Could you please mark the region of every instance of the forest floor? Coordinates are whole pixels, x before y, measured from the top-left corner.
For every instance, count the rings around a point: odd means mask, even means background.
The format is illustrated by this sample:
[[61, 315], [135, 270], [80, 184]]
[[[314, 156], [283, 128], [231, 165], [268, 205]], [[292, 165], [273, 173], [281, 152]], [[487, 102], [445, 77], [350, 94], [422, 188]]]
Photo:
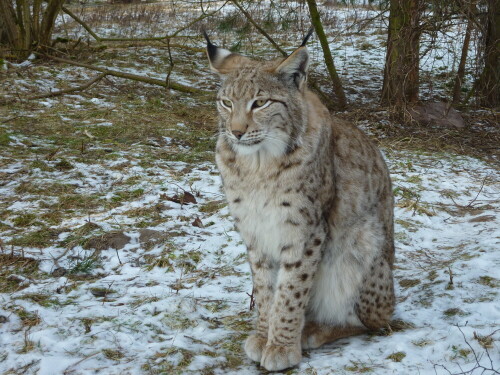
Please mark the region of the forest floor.
[[[108, 77], [83, 92], [52, 98], [23, 101], [24, 96], [80, 85], [97, 74], [83, 68], [37, 60], [11, 66], [0, 74], [3, 98], [17, 99], [0, 106], [0, 374], [259, 374], [267, 372], [246, 358], [241, 345], [251, 331], [254, 312], [250, 310], [251, 277], [244, 247], [229, 214], [214, 161], [217, 119], [212, 96], [218, 80], [209, 73], [204, 55], [196, 50], [174, 51], [177, 63], [172, 79], [213, 93], [185, 94], [141, 83]], [[352, 53], [344, 60], [352, 64], [344, 76], [351, 107], [338, 115], [352, 121], [371, 135], [384, 152], [394, 185], [396, 246], [395, 279], [397, 306], [391, 330], [345, 339], [305, 353], [302, 363], [285, 374], [497, 374], [500, 370], [500, 228], [500, 179], [497, 114], [481, 110], [463, 112], [468, 127], [458, 130], [419, 126], [405, 127], [375, 101], [380, 64], [358, 65]], [[82, 61], [163, 79], [168, 60], [164, 46], [132, 45], [97, 48], [74, 57]], [[374, 32], [353, 43], [363, 52], [381, 36]], [[201, 39], [192, 46], [202, 47]]]

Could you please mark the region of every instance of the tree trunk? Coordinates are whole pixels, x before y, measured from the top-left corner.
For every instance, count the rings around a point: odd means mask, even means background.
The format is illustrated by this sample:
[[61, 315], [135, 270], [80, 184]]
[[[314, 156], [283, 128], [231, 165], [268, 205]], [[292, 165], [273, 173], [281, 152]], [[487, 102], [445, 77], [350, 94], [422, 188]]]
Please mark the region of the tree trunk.
[[13, 55], [20, 60], [25, 60], [34, 50], [45, 51], [50, 47], [55, 20], [61, 9], [64, 0], [48, 0], [44, 11], [42, 8], [42, 0], [4, 0], [0, 0], [0, 34]]
[[38, 41], [37, 41], [39, 46], [43, 50], [50, 46], [52, 37], [53, 30], [55, 23], [57, 17], [60, 12], [65, 0], [49, 0], [46, 8], [41, 19], [40, 30], [40, 37]]
[[461, 89], [465, 72], [465, 68], [468, 52], [473, 25], [473, 18], [475, 15], [475, 3], [471, 1], [469, 8], [465, 10], [467, 18], [467, 24], [462, 48], [460, 61], [455, 80], [453, 91], [453, 95], [452, 104], [458, 104], [460, 100]]
[[382, 91], [382, 102], [386, 104], [402, 107], [407, 103], [412, 103], [418, 101], [419, 89], [419, 45], [421, 30], [419, 25], [421, 12], [421, 0], [390, 0], [390, 7], [389, 24], [386, 60], [384, 71], [384, 79]]
[[328, 43], [321, 21], [316, 2], [315, 0], [307, 0], [308, 7], [310, 12], [311, 20], [321, 45], [323, 52], [325, 64], [331, 79], [333, 88], [338, 101], [338, 106], [341, 108], [346, 108], [347, 102], [340, 78], [337, 73]]
[[488, 0], [488, 6], [487, 23], [484, 47], [484, 67], [478, 83], [478, 93], [480, 97], [480, 103], [485, 106], [494, 108], [500, 105], [500, 0]]
[[2, 28], [1, 32], [3, 40], [10, 48], [13, 53], [17, 55], [23, 50], [23, 40], [20, 33], [20, 30], [17, 24], [17, 18], [15, 9], [11, 0], [0, 0], [0, 12], [1, 18], [0, 25]]

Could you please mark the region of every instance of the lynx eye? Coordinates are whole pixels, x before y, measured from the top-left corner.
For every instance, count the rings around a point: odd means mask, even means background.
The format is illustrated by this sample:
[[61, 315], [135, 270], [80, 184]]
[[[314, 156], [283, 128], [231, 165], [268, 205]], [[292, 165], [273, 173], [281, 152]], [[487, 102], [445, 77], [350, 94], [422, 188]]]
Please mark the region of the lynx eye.
[[262, 107], [266, 104], [267, 104], [269, 100], [263, 99], [258, 99], [254, 101], [252, 105], [252, 108], [258, 108]]
[[221, 101], [221, 102], [223, 106], [228, 108], [232, 108], [232, 102], [230, 100], [224, 99], [222, 100]]

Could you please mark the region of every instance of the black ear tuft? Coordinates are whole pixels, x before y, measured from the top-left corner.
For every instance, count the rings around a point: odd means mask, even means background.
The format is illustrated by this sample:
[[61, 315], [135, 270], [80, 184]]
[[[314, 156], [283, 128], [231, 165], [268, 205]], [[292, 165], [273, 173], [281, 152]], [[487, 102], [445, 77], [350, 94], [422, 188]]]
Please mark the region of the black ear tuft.
[[207, 42], [207, 50], [208, 56], [210, 60], [215, 60], [215, 57], [217, 53], [217, 47], [213, 44], [211, 42], [205, 30], [203, 30], [203, 35]]
[[310, 29], [309, 29], [307, 34], [304, 38], [302, 42], [301, 47], [306, 46], [307, 43], [312, 34], [313, 34], [314, 30], [314, 26], [311, 26]]

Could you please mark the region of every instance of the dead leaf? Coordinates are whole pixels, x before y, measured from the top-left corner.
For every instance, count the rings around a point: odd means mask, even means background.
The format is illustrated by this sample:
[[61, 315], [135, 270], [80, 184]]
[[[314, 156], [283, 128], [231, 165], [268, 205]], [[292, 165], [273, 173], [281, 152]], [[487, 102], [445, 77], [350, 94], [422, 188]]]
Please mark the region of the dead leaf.
[[180, 205], [191, 203], [197, 203], [197, 201], [193, 194], [190, 193], [186, 191], [184, 191], [184, 192], [181, 196], [180, 194], [172, 196], [163, 195], [159, 198], [165, 199], [172, 202], [182, 204]]
[[197, 227], [202, 228], [204, 227], [202, 222], [197, 216], [194, 221], [192, 223], [193, 226]]

